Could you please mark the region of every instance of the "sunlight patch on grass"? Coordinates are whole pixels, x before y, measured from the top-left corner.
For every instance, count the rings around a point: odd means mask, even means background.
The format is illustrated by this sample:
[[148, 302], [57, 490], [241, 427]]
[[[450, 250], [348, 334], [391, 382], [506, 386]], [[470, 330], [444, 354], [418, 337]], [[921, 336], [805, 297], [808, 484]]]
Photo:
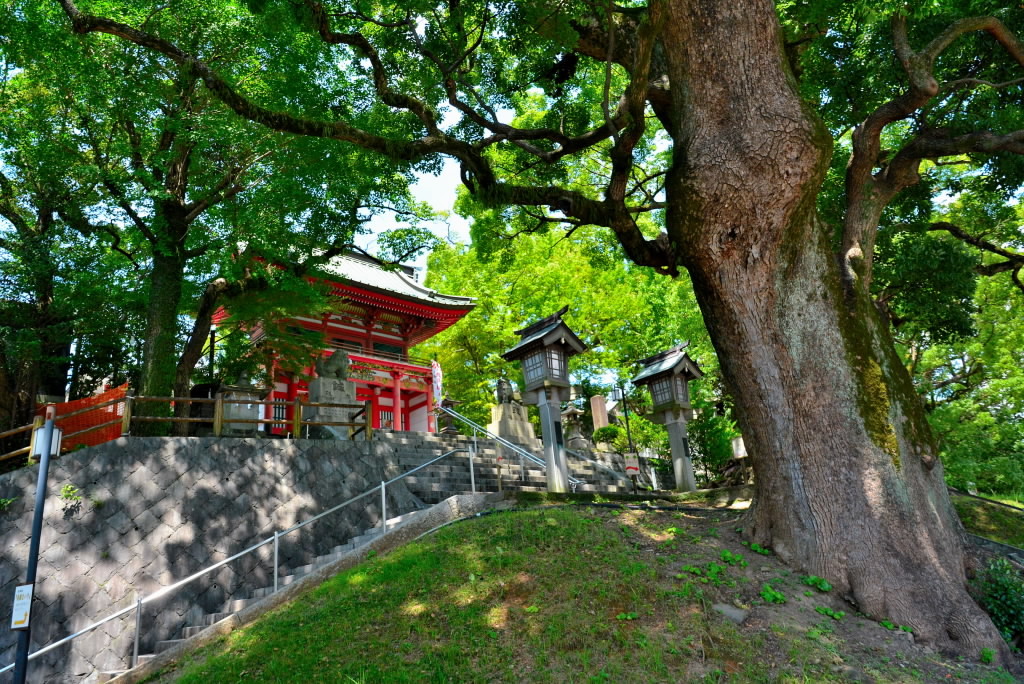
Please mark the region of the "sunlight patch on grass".
[[508, 605], [503, 604], [494, 606], [488, 611], [487, 618], [487, 625], [494, 629], [507, 629], [509, 622], [509, 609]]
[[406, 615], [413, 616], [418, 616], [430, 611], [426, 603], [415, 601], [405, 604], [402, 608], [401, 612]]
[[358, 586], [364, 584], [368, 578], [366, 574], [362, 572], [356, 572], [347, 577], [347, 583], [351, 586]]

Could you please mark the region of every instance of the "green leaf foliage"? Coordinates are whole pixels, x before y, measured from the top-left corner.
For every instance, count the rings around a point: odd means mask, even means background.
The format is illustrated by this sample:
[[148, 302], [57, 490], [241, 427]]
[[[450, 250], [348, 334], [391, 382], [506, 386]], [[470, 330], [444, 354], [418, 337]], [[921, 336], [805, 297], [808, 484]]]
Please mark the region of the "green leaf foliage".
[[991, 560], [986, 568], [972, 583], [980, 604], [989, 614], [1005, 639], [1012, 644], [1024, 634], [1024, 575], [1008, 560], [1002, 557]]

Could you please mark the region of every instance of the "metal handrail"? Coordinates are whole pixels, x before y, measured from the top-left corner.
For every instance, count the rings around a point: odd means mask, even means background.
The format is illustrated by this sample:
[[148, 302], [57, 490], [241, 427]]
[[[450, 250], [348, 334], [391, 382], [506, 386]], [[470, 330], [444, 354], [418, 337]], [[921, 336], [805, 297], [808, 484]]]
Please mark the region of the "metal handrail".
[[[541, 459], [531, 452], [518, 445], [492, 433], [467, 417], [449, 408], [442, 406], [437, 406], [436, 411], [444, 413], [465, 423], [475, 431], [479, 431], [488, 438], [506, 447], [521, 457], [526, 459], [546, 470], [547, 464], [545, 460]], [[569, 475], [568, 480], [573, 493], [578, 486], [586, 483]]]
[[[124, 608], [58, 641], [43, 647], [28, 655], [28, 660], [34, 659], [135, 610], [136, 614], [136, 626], [131, 668], [137, 666], [142, 606], [163, 597], [192, 582], [197, 579], [269, 544], [274, 543], [274, 577], [273, 594], [279, 590], [278, 565], [279, 546], [280, 538], [289, 533], [295, 531], [370, 495], [380, 491], [382, 499], [381, 519], [383, 535], [387, 530], [386, 497], [386, 487], [456, 453], [464, 452], [468, 454], [470, 463], [471, 491], [476, 494], [475, 479], [473, 474], [474, 450], [470, 448], [460, 447], [447, 452], [389, 480], [381, 482], [379, 486], [357, 495], [307, 520], [303, 521], [258, 542], [231, 556], [200, 570], [177, 582], [162, 588], [144, 597], [138, 596], [133, 605]], [[12, 670], [16, 664], [12, 663], [0, 669], [0, 674]]]

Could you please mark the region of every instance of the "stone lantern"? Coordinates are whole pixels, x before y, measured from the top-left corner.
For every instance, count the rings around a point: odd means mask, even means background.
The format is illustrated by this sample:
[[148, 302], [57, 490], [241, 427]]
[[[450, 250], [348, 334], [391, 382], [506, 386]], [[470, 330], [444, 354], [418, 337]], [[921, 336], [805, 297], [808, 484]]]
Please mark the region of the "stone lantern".
[[687, 344], [680, 346], [639, 361], [644, 369], [631, 380], [635, 386], [647, 385], [650, 391], [654, 408], [653, 422], [666, 425], [669, 433], [676, 484], [676, 489], [684, 491], [695, 491], [696, 484], [692, 462], [690, 456], [686, 428], [687, 421], [693, 417], [690, 400], [688, 381], [703, 377], [703, 373], [684, 350]]
[[569, 400], [570, 388], [567, 364], [569, 358], [584, 351], [586, 347], [561, 319], [569, 307], [564, 307], [558, 312], [516, 332], [522, 338], [518, 344], [501, 355], [506, 361], [521, 361], [524, 379], [522, 395], [523, 402], [539, 406], [547, 468], [548, 492], [566, 492], [568, 487], [568, 469], [561, 426], [560, 402]]

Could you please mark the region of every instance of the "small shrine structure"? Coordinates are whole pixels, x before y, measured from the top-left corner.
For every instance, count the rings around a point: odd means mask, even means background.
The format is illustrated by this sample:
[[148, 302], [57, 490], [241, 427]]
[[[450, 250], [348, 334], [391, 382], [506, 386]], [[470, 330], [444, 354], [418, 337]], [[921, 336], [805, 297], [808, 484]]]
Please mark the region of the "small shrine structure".
[[[324, 333], [326, 344], [320, 358], [328, 357], [338, 350], [346, 351], [349, 361], [348, 378], [354, 385], [356, 400], [372, 402], [372, 427], [405, 431], [436, 432], [433, 410], [440, 390], [440, 369], [436, 362], [410, 357], [409, 349], [453, 325], [474, 308], [475, 298], [440, 294], [416, 282], [412, 267], [385, 268], [380, 261], [358, 253], [348, 253], [334, 258], [318, 268], [317, 280], [327, 285], [335, 304], [320, 317], [295, 317], [277, 322], [286, 329], [304, 329]], [[307, 399], [309, 384], [300, 376], [315, 377], [316, 359], [312, 359], [301, 375], [286, 372], [275, 362], [270, 374], [274, 381], [270, 399], [292, 401], [299, 397]], [[294, 405], [278, 405], [272, 409], [277, 415], [265, 415], [267, 419], [292, 420]], [[257, 342], [264, 337], [263, 325], [256, 325], [250, 333], [251, 341]]]

